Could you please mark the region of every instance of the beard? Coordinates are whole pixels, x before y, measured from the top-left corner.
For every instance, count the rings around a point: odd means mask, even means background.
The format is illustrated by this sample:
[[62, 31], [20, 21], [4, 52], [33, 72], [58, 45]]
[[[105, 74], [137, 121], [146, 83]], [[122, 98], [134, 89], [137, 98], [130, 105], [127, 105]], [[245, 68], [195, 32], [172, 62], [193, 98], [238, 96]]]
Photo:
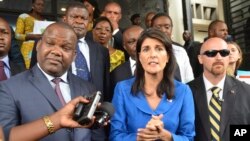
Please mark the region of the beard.
[[216, 76], [219, 75], [224, 74], [226, 69], [224, 63], [220, 62], [217, 62], [213, 63], [211, 70], [211, 73]]

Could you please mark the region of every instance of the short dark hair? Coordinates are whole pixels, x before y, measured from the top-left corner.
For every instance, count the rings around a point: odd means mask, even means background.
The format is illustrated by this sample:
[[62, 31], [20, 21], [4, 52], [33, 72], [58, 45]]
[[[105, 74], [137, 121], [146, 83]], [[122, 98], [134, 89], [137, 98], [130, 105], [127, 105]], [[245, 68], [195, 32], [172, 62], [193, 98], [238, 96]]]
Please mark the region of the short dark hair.
[[133, 23], [136, 18], [140, 18], [140, 14], [136, 13], [137, 14], [133, 14], [130, 19], [132, 23]]
[[163, 71], [163, 78], [159, 84], [157, 88], [157, 94], [160, 98], [163, 94], [164, 93], [166, 93], [168, 99], [172, 99], [174, 95], [174, 72], [176, 65], [176, 61], [173, 53], [172, 44], [171, 40], [161, 31], [157, 29], [153, 28], [146, 29], [148, 30], [143, 31], [140, 37], [137, 42], [136, 47], [136, 62], [135, 81], [133, 85], [131, 90], [134, 95], [139, 91], [144, 91], [145, 93], [144, 88], [145, 81], [144, 74], [145, 70], [144, 70], [140, 61], [139, 60], [139, 54], [141, 51], [141, 47], [144, 40], [148, 38], [155, 39], [161, 42], [164, 46], [166, 50], [169, 57], [168, 63], [166, 65]]
[[162, 17], [166, 17], [170, 20], [171, 24], [172, 27], [173, 25], [172, 19], [168, 14], [164, 13], [158, 13], [152, 18], [151, 23], [151, 28], [154, 24], [154, 22], [157, 18]]
[[67, 7], [66, 10], [65, 14], [67, 15], [68, 11], [73, 8], [82, 8], [88, 11], [86, 7], [84, 6], [82, 2], [75, 1], [73, 2], [69, 2]]
[[218, 22], [219, 23], [226, 23], [224, 21], [220, 20], [215, 20], [211, 22], [208, 27], [208, 31], [212, 30], [213, 29], [214, 29]]

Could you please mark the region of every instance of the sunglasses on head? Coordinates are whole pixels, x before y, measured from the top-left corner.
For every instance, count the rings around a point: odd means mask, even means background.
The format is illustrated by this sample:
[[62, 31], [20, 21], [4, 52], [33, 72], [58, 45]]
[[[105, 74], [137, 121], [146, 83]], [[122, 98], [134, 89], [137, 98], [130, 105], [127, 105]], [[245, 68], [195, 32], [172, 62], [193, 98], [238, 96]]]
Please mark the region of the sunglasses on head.
[[214, 57], [218, 54], [216, 53], [220, 53], [221, 56], [224, 57], [228, 56], [230, 53], [230, 51], [226, 49], [222, 49], [224, 50], [208, 50], [203, 53], [202, 54], [202, 55], [206, 55], [208, 57]]

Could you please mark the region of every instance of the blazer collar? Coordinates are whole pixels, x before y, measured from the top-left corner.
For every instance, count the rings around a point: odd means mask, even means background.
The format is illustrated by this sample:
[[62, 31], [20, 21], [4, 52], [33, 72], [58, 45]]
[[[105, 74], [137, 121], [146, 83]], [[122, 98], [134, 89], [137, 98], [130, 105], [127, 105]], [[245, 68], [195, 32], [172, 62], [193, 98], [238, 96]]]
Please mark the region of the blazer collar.
[[142, 93], [144, 92], [137, 92], [139, 93], [135, 96], [131, 94], [129, 96], [130, 101], [132, 101], [137, 108], [146, 113], [152, 115], [157, 115], [165, 113], [170, 109], [175, 102], [173, 101], [175, 100], [168, 100], [167, 101], [166, 96], [164, 93], [163, 97], [162, 97], [160, 102], [155, 110], [152, 109], [149, 105], [144, 94]]
[[[28, 79], [32, 85], [40, 91], [40, 95], [41, 93], [48, 101], [55, 110], [59, 110], [62, 106], [62, 105], [60, 101], [56, 95], [55, 92], [50, 83], [46, 77], [38, 67], [36, 64], [30, 71], [32, 75], [28, 76]], [[71, 89], [71, 93], [74, 93], [72, 88], [72, 84], [70, 82], [73, 81], [69, 79], [70, 88]]]
[[199, 117], [200, 115], [201, 122], [207, 136], [208, 137], [203, 137], [206, 138], [209, 140], [211, 140], [210, 137], [210, 131], [209, 116], [208, 106], [207, 102], [207, 98], [205, 86], [204, 81], [202, 75], [198, 77], [196, 82], [194, 83], [193, 88], [194, 86], [193, 93], [195, 94], [193, 94], [195, 102], [195, 106], [197, 110], [198, 113], [196, 113]]

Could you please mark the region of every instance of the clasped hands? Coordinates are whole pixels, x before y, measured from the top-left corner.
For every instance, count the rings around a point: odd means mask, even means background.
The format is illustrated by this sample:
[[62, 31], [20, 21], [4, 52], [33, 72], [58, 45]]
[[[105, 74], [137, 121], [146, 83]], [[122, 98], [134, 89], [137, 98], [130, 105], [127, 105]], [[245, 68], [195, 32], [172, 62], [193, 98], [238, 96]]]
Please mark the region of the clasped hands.
[[152, 141], [157, 140], [168, 141], [172, 141], [172, 137], [171, 133], [168, 130], [164, 129], [164, 124], [161, 119], [163, 118], [163, 115], [161, 114], [158, 116], [151, 115], [153, 116], [147, 124], [145, 128], [139, 128], [137, 134], [137, 141]]

